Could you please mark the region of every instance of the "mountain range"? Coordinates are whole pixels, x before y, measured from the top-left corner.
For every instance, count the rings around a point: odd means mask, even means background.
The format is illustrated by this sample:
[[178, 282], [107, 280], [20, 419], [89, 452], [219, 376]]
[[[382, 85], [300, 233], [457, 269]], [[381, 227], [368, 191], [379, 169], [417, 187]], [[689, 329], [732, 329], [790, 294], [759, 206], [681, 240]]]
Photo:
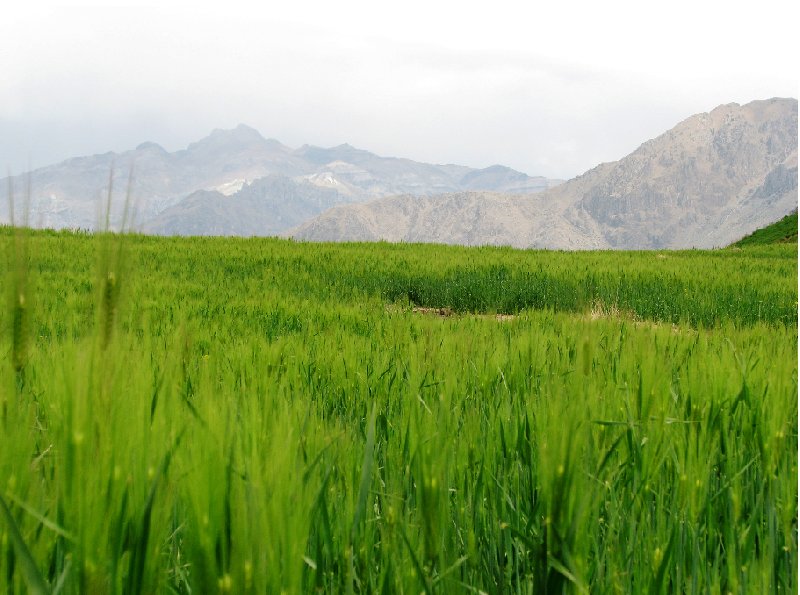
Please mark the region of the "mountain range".
[[344, 144], [330, 149], [306, 145], [295, 150], [244, 125], [231, 130], [217, 130], [184, 149], [170, 153], [155, 143], [144, 143], [130, 151], [75, 158], [0, 182], [0, 222], [9, 222], [7, 189], [11, 188], [17, 203], [27, 202], [27, 223], [35, 227], [102, 229], [111, 179], [111, 229], [120, 229], [127, 202], [134, 212], [126, 227], [147, 233], [169, 235], [279, 235], [313, 241], [395, 241], [569, 249], [636, 249], [708, 247], [724, 246], [797, 209], [797, 99], [774, 99], [740, 105], [732, 103], [690, 117], [616, 162], [602, 164], [567, 182], [522, 173], [500, 165], [479, 169], [456, 165], [437, 165], [378, 155]]
[[[95, 229], [103, 225], [110, 175], [113, 169], [111, 224], [117, 229], [121, 224], [128, 191], [134, 211], [134, 228], [148, 233], [207, 235], [271, 235], [284, 231], [333, 206], [405, 193], [421, 196], [474, 189], [508, 192], [538, 192], [554, 186], [561, 180], [533, 177], [500, 165], [479, 169], [456, 165], [437, 165], [381, 156], [344, 144], [330, 149], [306, 145], [294, 150], [273, 139], [265, 139], [257, 130], [241, 124], [233, 130], [217, 130], [183, 150], [169, 152], [149, 141], [130, 151], [74, 158], [10, 179], [17, 202], [28, 201], [28, 223], [35, 227]], [[8, 221], [8, 179], [0, 180], [0, 221]]]
[[460, 192], [420, 198], [408, 195], [392, 197], [362, 204], [336, 207], [290, 231], [288, 235], [303, 240], [397, 241], [479, 245], [487, 244], [564, 249], [608, 249], [707, 248], [727, 245], [760, 227], [772, 223], [798, 207], [797, 137], [798, 108], [796, 99], [775, 99], [739, 104], [731, 103], [691, 117], [618, 161], [600, 165], [575, 178], [539, 194], [522, 196], [482, 192]]

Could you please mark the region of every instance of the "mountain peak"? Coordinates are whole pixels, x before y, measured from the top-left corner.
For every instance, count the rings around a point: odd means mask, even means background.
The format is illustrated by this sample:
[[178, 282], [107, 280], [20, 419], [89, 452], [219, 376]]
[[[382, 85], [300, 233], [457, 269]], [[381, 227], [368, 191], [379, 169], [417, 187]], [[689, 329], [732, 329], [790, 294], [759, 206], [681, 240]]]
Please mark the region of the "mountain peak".
[[248, 148], [264, 148], [271, 150], [289, 151], [290, 150], [278, 141], [273, 139], [265, 139], [258, 130], [244, 124], [240, 124], [232, 129], [215, 129], [207, 136], [196, 142], [189, 145], [188, 150], [196, 150], [200, 148], [224, 151], [238, 150]]
[[509, 167], [499, 164], [495, 164], [484, 168], [481, 171], [488, 173], [511, 173], [509, 172], [517, 173], [521, 173], [516, 171]]
[[145, 141], [137, 146], [135, 149], [137, 152], [148, 151], [162, 153], [166, 153], [165, 149], [157, 143], [149, 141]]
[[333, 161], [340, 160], [355, 163], [365, 159], [378, 158], [377, 156], [367, 151], [353, 147], [348, 142], [331, 148], [326, 148], [305, 144], [295, 151], [294, 154], [308, 161], [317, 165], [321, 165]]
[[236, 133], [241, 134], [256, 135], [262, 137], [258, 130], [243, 123], [239, 123], [234, 130]]
[[261, 134], [254, 128], [241, 123], [232, 129], [214, 129], [209, 136], [211, 138], [229, 138], [244, 141], [261, 141], [265, 140]]
[[733, 102], [725, 104], [721, 104], [714, 108], [711, 113], [713, 113], [719, 111], [733, 109], [737, 109], [741, 107], [739, 103], [734, 102]]

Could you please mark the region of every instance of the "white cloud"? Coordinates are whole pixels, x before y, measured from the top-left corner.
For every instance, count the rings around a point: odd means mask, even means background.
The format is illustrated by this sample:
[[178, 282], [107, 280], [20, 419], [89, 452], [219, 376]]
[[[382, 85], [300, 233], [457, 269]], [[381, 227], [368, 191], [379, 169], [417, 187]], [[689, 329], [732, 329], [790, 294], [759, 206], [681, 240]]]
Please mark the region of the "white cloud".
[[474, 8], [467, 3], [409, 1], [390, 8], [374, 2], [228, 4], [207, 12], [183, 3], [108, 9], [106, 2], [78, 8], [62, 1], [47, 8], [13, 12], [0, 25], [0, 164], [22, 170], [30, 154], [34, 166], [81, 153], [124, 149], [149, 139], [176, 150], [214, 129], [245, 122], [290, 145], [350, 143], [377, 152], [425, 160], [483, 166], [499, 162], [531, 173], [563, 177], [577, 174], [601, 161], [615, 159], [689, 115], [725, 103], [778, 95], [797, 96], [799, 68], [795, 57], [797, 12], [794, 3], [770, 0], [757, 4], [677, 1], [659, 6], [626, 0], [601, 3], [522, 3], [500, 0]]

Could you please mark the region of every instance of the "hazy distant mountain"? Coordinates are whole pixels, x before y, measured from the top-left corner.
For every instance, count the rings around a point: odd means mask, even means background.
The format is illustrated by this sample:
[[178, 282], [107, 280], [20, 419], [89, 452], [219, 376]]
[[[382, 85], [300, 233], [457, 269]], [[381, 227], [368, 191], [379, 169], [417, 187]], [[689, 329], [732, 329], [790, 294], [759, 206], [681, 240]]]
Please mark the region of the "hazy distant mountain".
[[142, 226], [143, 232], [164, 235], [195, 235], [240, 236], [276, 235], [282, 231], [309, 219], [343, 200], [342, 196], [333, 189], [319, 187], [307, 181], [296, 181], [284, 176], [273, 175], [264, 177], [243, 185], [240, 190], [228, 196], [216, 191], [196, 191]]
[[455, 165], [432, 165], [404, 159], [381, 157], [345, 144], [331, 149], [303, 146], [294, 153], [317, 168], [317, 172], [309, 178], [316, 183], [325, 184], [324, 178], [328, 179], [328, 184], [342, 184], [351, 192], [363, 198], [373, 198], [398, 194], [429, 195], [475, 189], [503, 192], [513, 191], [540, 192], [556, 185], [562, 181], [538, 177], [532, 177], [506, 167], [497, 165], [482, 169], [476, 169]]
[[[241, 125], [232, 130], [217, 130], [185, 149], [171, 153], [153, 143], [144, 143], [131, 151], [75, 158], [30, 172], [29, 223], [34, 226], [95, 228], [103, 219], [110, 169], [114, 168], [113, 224], [119, 225], [127, 191], [129, 172], [133, 166], [131, 196], [139, 228], [165, 234], [211, 234], [224, 229], [227, 235], [268, 235], [288, 228], [338, 203], [362, 201], [402, 193], [425, 195], [474, 188], [503, 191], [523, 189], [530, 192], [545, 190], [559, 181], [533, 177], [499, 166], [478, 170], [462, 166], [418, 163], [407, 159], [386, 158], [346, 145], [327, 149], [305, 145], [296, 151], [272, 139], [264, 139], [257, 130]], [[19, 214], [27, 197], [27, 176], [17, 176], [12, 180]], [[8, 179], [0, 180], [0, 221], [8, 221], [7, 204]], [[254, 181], [270, 176], [270, 181], [252, 186]]]
[[[463, 192], [425, 197], [403, 195], [376, 200], [368, 203], [338, 206], [286, 233], [298, 239], [318, 241], [361, 241], [426, 242], [469, 245], [505, 245], [528, 247], [538, 245], [535, 231], [551, 222], [549, 213], [537, 207], [537, 202], [526, 196], [484, 192]], [[572, 238], [581, 239], [579, 234], [564, 233], [558, 245], [565, 248], [582, 248], [583, 244], [572, 244]]]
[[[114, 168], [114, 204], [118, 215], [122, 210], [128, 188], [129, 175], [133, 166], [131, 196], [140, 222], [148, 219], [198, 189], [234, 191], [246, 181], [271, 174], [302, 175], [309, 171], [307, 165], [292, 155], [292, 150], [276, 141], [265, 139], [256, 131], [243, 125], [232, 130], [216, 130], [200, 141], [189, 145], [187, 149], [169, 153], [155, 143], [144, 143], [131, 151], [74, 158], [58, 164], [34, 170], [30, 175], [30, 224], [39, 227], [70, 227], [93, 228], [101, 221], [100, 213], [105, 207], [110, 170]], [[17, 176], [13, 179], [16, 202], [21, 203], [26, 199], [27, 176]], [[0, 216], [5, 214], [8, 180], [1, 180], [0, 188]]]
[[[359, 204], [337, 206], [283, 234], [300, 240], [321, 241], [369, 241], [416, 242], [473, 245], [505, 245], [517, 247], [554, 247], [566, 249], [584, 249], [590, 246], [582, 232], [557, 215], [552, 206], [531, 196], [484, 192], [463, 192], [424, 197], [401, 195]], [[543, 239], [542, 230], [547, 230], [547, 238]]]
[[336, 207], [290, 232], [296, 238], [314, 240], [388, 240], [467, 244], [500, 244], [524, 247], [576, 248], [670, 248], [723, 246], [797, 209], [797, 101], [793, 99], [773, 99], [744, 105], [730, 104], [691, 117], [664, 134], [648, 142], [620, 161], [602, 164], [580, 176], [535, 196], [503, 196], [487, 193], [461, 193], [420, 199], [409, 196], [400, 196], [359, 205]]

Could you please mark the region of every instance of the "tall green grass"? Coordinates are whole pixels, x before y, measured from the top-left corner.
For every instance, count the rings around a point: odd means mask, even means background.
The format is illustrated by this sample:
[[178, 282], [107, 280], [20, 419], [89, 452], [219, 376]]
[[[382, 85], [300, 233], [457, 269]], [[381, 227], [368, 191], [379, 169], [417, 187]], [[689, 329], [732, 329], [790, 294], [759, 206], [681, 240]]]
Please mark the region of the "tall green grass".
[[[0, 314], [6, 332], [0, 344], [0, 588], [6, 592], [329, 593], [797, 592], [797, 261], [791, 249], [782, 246], [719, 252], [577, 254], [391, 245], [310, 245], [272, 240], [208, 240], [34, 232], [22, 238], [26, 255], [20, 258], [13, 229], [0, 232], [9, 265], [2, 283], [14, 288], [19, 271], [36, 299], [16, 340], [14, 300]], [[457, 314], [445, 317], [414, 313], [413, 305], [449, 307]], [[15, 364], [14, 344], [25, 340], [25, 366]], [[510, 320], [485, 314], [516, 313]]]
[[772, 244], [777, 243], [792, 243], [796, 244], [798, 239], [798, 214], [796, 210], [778, 221], [772, 224], [757, 230], [751, 234], [734, 243], [732, 246], [737, 247], [741, 247]]

